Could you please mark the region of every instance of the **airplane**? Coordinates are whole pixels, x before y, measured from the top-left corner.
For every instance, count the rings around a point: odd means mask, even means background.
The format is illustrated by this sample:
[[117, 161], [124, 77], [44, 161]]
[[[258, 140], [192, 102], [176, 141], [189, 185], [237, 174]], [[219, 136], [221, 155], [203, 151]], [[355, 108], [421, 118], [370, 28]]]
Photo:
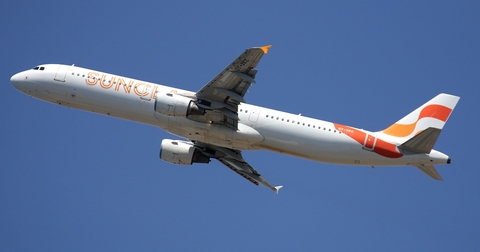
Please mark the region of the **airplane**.
[[433, 165], [451, 163], [449, 156], [433, 149], [434, 144], [460, 97], [448, 94], [439, 94], [384, 130], [373, 132], [341, 124], [316, 119], [249, 104], [244, 99], [246, 92], [255, 81], [257, 71], [256, 67], [263, 55], [268, 53], [271, 45], [247, 49], [222, 71], [197, 92], [189, 91], [71, 65], [55, 64], [43, 64], [11, 76], [11, 83], [18, 90], [32, 97], [60, 105], [156, 126], [183, 139], [164, 139], [161, 143], [159, 157], [163, 160], [174, 164], [191, 165], [195, 163], [209, 163], [211, 159], [215, 159], [255, 185], [263, 185], [277, 193], [282, 186], [273, 186], [241, 156], [243, 150], [265, 150], [325, 163], [361, 166], [414, 166], [433, 179], [443, 180]]

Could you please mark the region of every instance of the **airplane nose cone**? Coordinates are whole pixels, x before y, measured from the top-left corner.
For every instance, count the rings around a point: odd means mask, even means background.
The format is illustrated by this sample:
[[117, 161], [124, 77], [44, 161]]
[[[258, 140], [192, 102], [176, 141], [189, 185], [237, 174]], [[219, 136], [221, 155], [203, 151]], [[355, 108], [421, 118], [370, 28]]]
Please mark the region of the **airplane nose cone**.
[[10, 80], [11, 84], [18, 90], [22, 92], [27, 94], [30, 88], [29, 89], [28, 76], [27, 74], [24, 70], [24, 72], [20, 72], [12, 76]]
[[10, 81], [15, 88], [20, 90], [21, 81], [23, 80], [22, 74], [20, 73], [16, 73], [18, 74], [13, 75], [10, 80]]

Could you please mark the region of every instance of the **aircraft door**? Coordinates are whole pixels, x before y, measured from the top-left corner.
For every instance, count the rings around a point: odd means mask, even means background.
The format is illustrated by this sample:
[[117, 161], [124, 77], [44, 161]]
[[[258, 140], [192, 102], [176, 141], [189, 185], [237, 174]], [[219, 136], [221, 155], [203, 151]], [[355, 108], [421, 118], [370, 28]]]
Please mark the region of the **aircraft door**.
[[376, 138], [377, 139], [374, 135], [367, 134], [365, 138], [364, 145], [364, 149], [369, 150], [373, 150], [375, 146], [376, 142]]
[[60, 65], [57, 70], [56, 74], [54, 78], [54, 80], [62, 82], [65, 82], [65, 78], [68, 70], [70, 67], [71, 66]]
[[260, 110], [256, 108], [253, 108], [251, 111], [249, 118], [250, 121], [253, 122], [257, 122], [260, 112]]

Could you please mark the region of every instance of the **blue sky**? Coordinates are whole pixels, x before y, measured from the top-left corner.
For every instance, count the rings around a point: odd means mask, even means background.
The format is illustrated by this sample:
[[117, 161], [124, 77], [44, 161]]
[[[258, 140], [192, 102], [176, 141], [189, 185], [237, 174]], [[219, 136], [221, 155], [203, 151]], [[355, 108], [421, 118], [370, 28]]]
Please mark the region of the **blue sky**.
[[[479, 1], [297, 1], [290, 3], [275, 1], [171, 1], [167, 3], [116, 1], [7, 1], [0, 7], [1, 67], [0, 181], [0, 251], [247, 251], [411, 251], [472, 251], [480, 249], [480, 171], [476, 163], [479, 117], [480, 22]], [[50, 104], [27, 96], [12, 87], [9, 80], [13, 74], [43, 63], [65, 63], [195, 91], [197, 91], [248, 47], [273, 44], [258, 66], [257, 82], [245, 97], [249, 103], [372, 130], [383, 129], [441, 92], [459, 95], [461, 99], [434, 148], [452, 156], [452, 164], [436, 167], [445, 181], [434, 181], [412, 167], [378, 168], [329, 165], [263, 151], [244, 153], [245, 158], [271, 183], [284, 185], [278, 196], [264, 187], [256, 187], [214, 160], [210, 165], [178, 166], [161, 161], [158, 156], [161, 139], [173, 137], [158, 128]]]

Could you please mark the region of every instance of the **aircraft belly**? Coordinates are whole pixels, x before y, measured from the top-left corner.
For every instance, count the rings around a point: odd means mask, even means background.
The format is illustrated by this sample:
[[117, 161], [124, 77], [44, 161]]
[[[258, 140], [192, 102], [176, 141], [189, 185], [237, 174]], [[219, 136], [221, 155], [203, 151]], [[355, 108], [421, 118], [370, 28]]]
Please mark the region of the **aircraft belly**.
[[238, 123], [238, 131], [222, 125], [212, 124], [194, 121], [183, 117], [179, 117], [169, 116], [155, 112], [155, 116], [159, 121], [168, 122], [167, 131], [175, 135], [180, 136], [195, 141], [199, 141], [218, 146], [241, 150], [248, 150], [253, 148], [251, 146], [264, 140], [264, 137], [254, 129], [248, 126]]

